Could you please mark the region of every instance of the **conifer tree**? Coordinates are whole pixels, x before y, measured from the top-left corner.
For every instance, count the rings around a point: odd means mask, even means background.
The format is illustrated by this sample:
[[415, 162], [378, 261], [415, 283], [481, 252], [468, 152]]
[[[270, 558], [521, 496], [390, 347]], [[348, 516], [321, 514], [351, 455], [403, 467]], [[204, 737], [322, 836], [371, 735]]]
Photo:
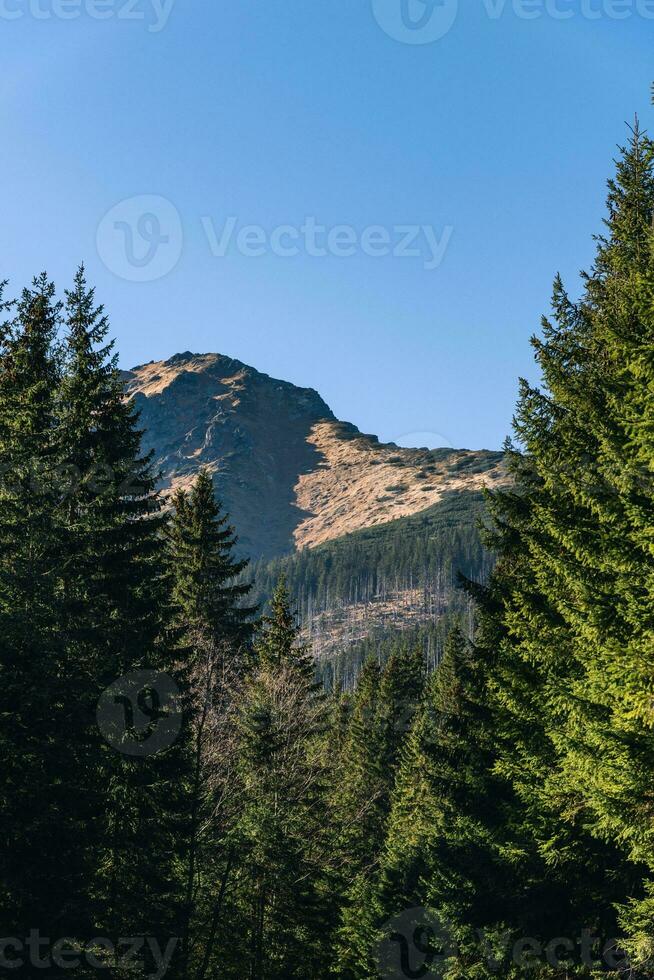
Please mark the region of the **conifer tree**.
[[236, 582], [248, 563], [233, 556], [236, 539], [216, 501], [210, 474], [202, 469], [190, 493], [179, 491], [174, 495], [174, 510], [168, 529], [168, 560], [172, 590], [173, 618], [189, 669], [190, 696], [189, 701], [190, 723], [193, 742], [193, 773], [191, 783], [190, 838], [186, 871], [186, 907], [183, 934], [183, 968], [207, 970], [215, 953], [217, 926], [223, 900], [224, 885], [231, 871], [232, 849], [229, 838], [235, 818], [230, 781], [234, 757], [235, 701], [246, 670], [250, 669], [254, 608], [242, 604], [252, 587]]
[[382, 672], [379, 693], [379, 713], [378, 722], [380, 730], [381, 748], [381, 767], [385, 776], [386, 790], [382, 805], [387, 814], [390, 809], [390, 797], [400, 756], [400, 752], [422, 698], [425, 679], [425, 667], [421, 651], [405, 648], [391, 655]]
[[243, 604], [253, 586], [237, 581], [248, 565], [248, 561], [234, 556], [237, 538], [216, 500], [211, 475], [205, 470], [201, 470], [190, 492], [178, 491], [173, 498], [174, 513], [170, 527], [170, 564], [173, 577], [173, 600], [177, 610], [177, 617], [184, 627], [206, 635], [216, 644], [227, 643], [236, 651], [250, 643], [253, 635], [253, 617], [257, 608]]
[[367, 955], [365, 924], [371, 893], [377, 873], [377, 865], [384, 845], [392, 791], [401, 749], [422, 696], [424, 679], [424, 664], [420, 653], [405, 649], [391, 655], [382, 671], [374, 658], [370, 657], [362, 669], [354, 699], [349, 729], [342, 756], [342, 776], [332, 795], [332, 818], [339, 829], [339, 847], [347, 857], [341, 870], [343, 896], [341, 919], [337, 937], [337, 967], [348, 976], [366, 975], [358, 972]]
[[353, 868], [353, 877], [371, 862], [379, 835], [379, 812], [378, 803], [384, 795], [384, 776], [382, 766], [382, 742], [378, 724], [381, 672], [378, 661], [372, 656], [365, 663], [359, 675], [357, 687], [352, 702], [351, 716], [343, 751], [343, 779], [334, 789], [334, 805], [342, 823], [344, 835], [343, 848]]
[[325, 804], [325, 768], [320, 748], [326, 717], [325, 701], [315, 686], [307, 652], [300, 642], [284, 583], [280, 583], [256, 644], [258, 667], [246, 680], [239, 715], [239, 743], [238, 778], [242, 785], [242, 814], [233, 837], [238, 850], [234, 880], [223, 932], [223, 967], [226, 976], [247, 974], [252, 980], [318, 978], [327, 975], [330, 955], [329, 842]]
[[[572, 303], [558, 277], [553, 292], [553, 321], [544, 321], [543, 337], [533, 341], [544, 384], [538, 389], [523, 382], [515, 423], [521, 451], [509, 448], [508, 458], [516, 487], [491, 496], [495, 527], [492, 543], [501, 557], [493, 582], [499, 604], [494, 614], [503, 634], [494, 685], [513, 736], [502, 741], [498, 768], [510, 778], [523, 805], [522, 826], [531, 830], [540, 855], [567, 877], [566, 900], [571, 926], [583, 915], [611, 928], [612, 908], [619, 896], [631, 896], [633, 917], [625, 914], [625, 939], [641, 965], [652, 949], [644, 925], [649, 913], [641, 895], [652, 874], [641, 875], [643, 862], [651, 867], [648, 820], [643, 818], [642, 801], [651, 774], [652, 740], [648, 705], [649, 675], [642, 656], [649, 643], [647, 611], [651, 579], [651, 552], [647, 542], [652, 513], [651, 457], [638, 437], [649, 429], [647, 395], [641, 371], [651, 351], [652, 220], [654, 193], [652, 145], [636, 125], [617, 165], [616, 179], [609, 183], [607, 234], [598, 239], [598, 254], [580, 303]], [[593, 906], [588, 910], [577, 882], [584, 866], [601, 872], [592, 886]]]
[[[484, 703], [482, 664], [456, 628], [449, 635], [441, 664], [431, 678], [409, 734], [403, 745], [385, 842], [374, 879], [363, 895], [353, 945], [358, 954], [353, 976], [373, 978], [379, 974], [381, 964], [375, 960], [386, 923], [418, 906], [430, 910], [449, 949], [470, 941], [474, 925], [495, 926], [502, 893], [497, 843], [494, 837], [502, 795], [493, 782], [489, 713]], [[427, 975], [438, 951], [425, 949], [421, 967]], [[482, 977], [481, 963], [477, 961], [475, 975]]]
[[[186, 684], [170, 629], [162, 516], [149, 459], [140, 453], [141, 436], [132, 406], [125, 399], [112, 344], [105, 341], [109, 325], [80, 269], [66, 298], [67, 327], [63, 374], [58, 397], [57, 453], [70, 480], [62, 501], [63, 555], [61, 581], [67, 672], [76, 695], [67, 701], [71, 730], [83, 766], [75, 775], [85, 777], [76, 792], [86, 800], [86, 829], [89, 927], [92, 935], [152, 935], [165, 947], [179, 937], [183, 898], [177, 867], [188, 838], [188, 742], [186, 726], [180, 715], [179, 734], [154, 751], [136, 755], [122, 751], [119, 739], [108, 743], [96, 716], [102, 692], [117, 684], [111, 703], [125, 702], [124, 735], [129, 736], [136, 698], [155, 725], [162, 722], [156, 710], [165, 689], [184, 695]], [[143, 671], [143, 690], [132, 690], [131, 676]], [[181, 713], [183, 704], [177, 701], [165, 710]]]
[[258, 662], [264, 667], [273, 670], [288, 667], [310, 682], [314, 680], [315, 666], [308, 647], [299, 641], [300, 632], [295, 615], [291, 606], [291, 598], [285, 580], [281, 577], [270, 600], [270, 612], [262, 617], [256, 642], [256, 654]]
[[[67, 796], [59, 778], [67, 761], [61, 707], [66, 699], [66, 678], [62, 674], [62, 644], [59, 630], [57, 586], [60, 542], [53, 514], [57, 503], [54, 395], [58, 384], [59, 368], [54, 346], [61, 310], [52, 284], [43, 273], [23, 292], [17, 305], [3, 304], [3, 313], [12, 317], [2, 328], [0, 356], [0, 456], [3, 464], [0, 485], [0, 752], [5, 770], [0, 808], [0, 827], [3, 837], [3, 856], [0, 866], [0, 894], [5, 927], [28, 935], [30, 928], [56, 929], [58, 922], [69, 923], [74, 915], [68, 899], [80, 872], [79, 852], [72, 845], [78, 828], [66, 816]], [[53, 833], [59, 836], [60, 847], [52, 849]]]

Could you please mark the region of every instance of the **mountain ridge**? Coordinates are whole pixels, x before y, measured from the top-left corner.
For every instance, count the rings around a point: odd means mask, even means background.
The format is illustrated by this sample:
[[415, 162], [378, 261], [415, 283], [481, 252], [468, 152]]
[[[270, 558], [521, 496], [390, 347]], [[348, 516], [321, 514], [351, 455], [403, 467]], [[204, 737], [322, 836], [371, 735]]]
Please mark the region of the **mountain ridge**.
[[140, 412], [145, 451], [152, 451], [156, 468], [161, 472], [164, 493], [190, 486], [201, 466], [211, 473], [216, 490], [237, 529], [242, 552], [252, 559], [271, 558], [312, 548], [366, 528], [381, 526], [429, 509], [451, 492], [478, 491], [482, 486], [504, 481], [502, 454], [483, 450], [407, 449], [360, 432], [353, 423], [339, 421], [317, 391], [271, 377], [237, 359], [216, 353], [201, 354], [185, 351], [163, 361], [150, 361], [122, 373], [126, 391]]

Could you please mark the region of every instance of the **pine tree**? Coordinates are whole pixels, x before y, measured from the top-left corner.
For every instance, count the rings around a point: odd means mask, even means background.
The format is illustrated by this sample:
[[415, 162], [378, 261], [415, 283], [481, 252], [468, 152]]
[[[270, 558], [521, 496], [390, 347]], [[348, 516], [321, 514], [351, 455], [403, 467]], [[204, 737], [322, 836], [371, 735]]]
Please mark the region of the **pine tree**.
[[192, 630], [207, 635], [214, 644], [228, 643], [237, 652], [251, 643], [254, 628], [252, 621], [257, 607], [243, 605], [252, 588], [251, 584], [242, 584], [238, 580], [248, 565], [248, 561], [234, 556], [237, 538], [216, 500], [211, 478], [207, 470], [201, 470], [190, 492], [178, 491], [173, 498], [174, 512], [170, 527], [170, 564], [173, 577], [173, 598], [179, 620], [185, 630]]
[[[0, 751], [5, 769], [0, 810], [0, 827], [4, 843], [0, 874], [0, 895], [4, 927], [13, 931], [9, 934], [28, 935], [30, 927], [53, 930], [74, 918], [69, 899], [79, 874], [79, 854], [73, 843], [77, 829], [67, 815], [67, 798], [60, 777], [66, 766], [67, 749], [63, 743], [62, 708], [67, 698], [66, 676], [62, 672], [62, 644], [59, 630], [57, 581], [61, 545], [54, 517], [57, 501], [54, 397], [60, 372], [54, 346], [61, 310], [52, 285], [44, 273], [24, 290], [17, 305], [5, 304], [2, 311], [12, 317], [2, 328], [0, 358], [0, 455], [3, 461], [0, 488]], [[53, 834], [61, 843], [53, 849]]]
[[222, 937], [222, 967], [225, 976], [248, 976], [253, 980], [279, 980], [323, 977], [328, 973], [330, 924], [329, 843], [325, 804], [325, 768], [320, 748], [327, 716], [325, 701], [315, 685], [306, 649], [298, 641], [298, 632], [283, 583], [277, 590], [256, 645], [259, 665], [246, 681], [239, 713], [238, 779], [242, 787], [242, 813], [233, 837], [237, 851], [234, 877]]
[[381, 802], [386, 814], [390, 809], [390, 797], [402, 747], [422, 698], [425, 679], [425, 667], [422, 651], [405, 648], [391, 655], [384, 668], [381, 679], [379, 693], [379, 713], [378, 720], [381, 742], [381, 763], [382, 771], [385, 775], [386, 791]]
[[[626, 915], [627, 938], [641, 963], [650, 947], [643, 928], [642, 863], [650, 864], [648, 820], [642, 814], [651, 772], [652, 736], [649, 721], [649, 675], [642, 656], [649, 647], [648, 608], [652, 579], [647, 527], [651, 525], [650, 453], [637, 438], [648, 430], [648, 404], [641, 368], [651, 349], [652, 220], [654, 193], [652, 145], [636, 126], [617, 166], [617, 178], [609, 184], [607, 235], [598, 239], [598, 254], [580, 303], [572, 303], [558, 277], [553, 292], [553, 321], [544, 321], [543, 337], [533, 341], [544, 384], [540, 389], [523, 382], [515, 423], [521, 451], [510, 447], [508, 456], [515, 487], [491, 496], [495, 527], [492, 542], [501, 557], [492, 585], [498, 601], [493, 614], [502, 635], [493, 693], [506, 715], [509, 736], [501, 741], [498, 769], [511, 780], [524, 808], [518, 819], [524, 833], [530, 829], [539, 854], [566, 879], [565, 901], [570, 933], [582, 916], [604, 929], [614, 929], [612, 906], [620, 896], [633, 896], [637, 924]], [[589, 909], [579, 881], [589, 866], [595, 872], [585, 886], [593, 898]]]
[[335, 796], [334, 802], [344, 829], [343, 848], [352, 864], [354, 876], [371, 861], [371, 848], [374, 855], [375, 842], [379, 834], [379, 814], [378, 802], [382, 799], [384, 790], [384, 778], [382, 766], [382, 741], [378, 725], [381, 672], [377, 660], [370, 656], [361, 670], [352, 703], [351, 717], [343, 751], [344, 778], [340, 784], [334, 787]]
[[[468, 946], [475, 926], [498, 927], [497, 914], [502, 892], [495, 832], [503, 796], [491, 774], [493, 760], [488, 708], [484, 705], [482, 664], [456, 628], [449, 635], [441, 664], [429, 680], [426, 694], [402, 750], [385, 841], [373, 882], [364, 892], [353, 945], [359, 955], [353, 976], [371, 978], [380, 974], [379, 945], [385, 937], [386, 922], [401, 921], [413, 908], [424, 907], [435, 922], [440, 922], [442, 938]], [[423, 951], [421, 966], [426, 974], [438, 951]], [[481, 963], [477, 961], [475, 975], [482, 976]]]
[[370, 896], [385, 838], [392, 791], [401, 750], [422, 697], [424, 681], [424, 666], [421, 654], [405, 648], [391, 656], [382, 671], [374, 657], [368, 660], [361, 671], [354, 699], [348, 735], [343, 749], [341, 782], [334, 788], [332, 799], [332, 818], [339, 829], [338, 847], [347, 855], [341, 872], [343, 897], [340, 927], [337, 938], [337, 967], [347, 976], [363, 976], [360, 964], [366, 960], [365, 926]]
[[233, 556], [236, 539], [216, 501], [210, 475], [203, 469], [189, 494], [179, 490], [174, 497], [174, 511], [168, 529], [168, 560], [172, 590], [173, 618], [184, 648], [183, 655], [189, 665], [190, 701], [190, 720], [193, 742], [193, 774], [191, 782], [190, 838], [186, 871], [186, 908], [183, 935], [183, 969], [208, 970], [214, 954], [218, 921], [223, 901], [224, 883], [231, 872], [231, 845], [227, 842], [236, 817], [232, 806], [230, 781], [234, 759], [235, 700], [245, 673], [251, 666], [252, 617], [256, 609], [242, 604], [252, 586], [236, 583], [248, 563]]
[[[177, 865], [185, 850], [188, 833], [188, 736], [183, 717], [170, 740], [136, 756], [122, 750], [118, 735], [138, 734], [131, 720], [137, 705], [152, 722], [143, 735], [153, 734], [158, 724], [168, 724], [157, 710], [161, 700], [171, 694], [163, 713], [182, 711], [186, 680], [171, 633], [161, 508], [149, 459], [140, 453], [141, 436], [132, 406], [125, 399], [112, 343], [105, 343], [108, 326], [102, 307], [97, 307], [80, 268], [72, 290], [66, 294], [67, 329], [63, 373], [58, 399], [57, 452], [70, 479], [62, 504], [63, 554], [61, 582], [67, 675], [74, 681], [75, 697], [67, 702], [71, 735], [78, 747], [77, 793], [86, 799], [87, 825], [87, 916], [92, 935], [152, 935], [165, 947], [179, 938], [183, 896]], [[114, 718], [115, 738], [106, 741], [107, 729], [98, 726], [100, 697], [107, 688], [111, 708], [124, 703], [124, 720]]]
[[273, 670], [286, 666], [296, 672], [307, 681], [312, 681], [315, 674], [315, 666], [308, 647], [299, 641], [300, 630], [297, 624], [297, 620], [291, 606], [291, 598], [284, 578], [280, 578], [270, 601], [270, 612], [262, 618], [256, 642], [256, 658], [263, 667]]

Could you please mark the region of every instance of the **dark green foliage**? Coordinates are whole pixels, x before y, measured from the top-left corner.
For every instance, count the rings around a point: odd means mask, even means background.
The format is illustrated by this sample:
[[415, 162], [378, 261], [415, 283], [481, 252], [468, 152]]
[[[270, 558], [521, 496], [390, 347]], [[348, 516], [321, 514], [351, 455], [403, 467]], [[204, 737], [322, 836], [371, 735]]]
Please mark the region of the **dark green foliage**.
[[327, 705], [313, 681], [313, 669], [297, 639], [298, 635], [283, 582], [275, 591], [270, 616], [265, 619], [256, 647], [258, 665], [246, 681], [238, 710], [236, 779], [241, 793], [241, 810], [231, 838], [237, 855], [222, 934], [222, 968], [225, 976], [298, 980], [326, 977], [329, 968], [330, 902], [330, 867], [333, 859], [326, 807], [326, 765], [321, 748], [327, 717]]
[[382, 671], [373, 657], [364, 663], [352, 701], [351, 714], [340, 752], [340, 781], [333, 789], [331, 803], [335, 827], [339, 829], [338, 845], [344, 857], [341, 873], [343, 891], [341, 923], [337, 936], [337, 969], [347, 976], [358, 976], [357, 970], [362, 958], [366, 958], [366, 943], [362, 936], [362, 917], [366, 912], [366, 898], [376, 877], [378, 860], [386, 832], [392, 791], [400, 752], [422, 697], [424, 682], [424, 663], [420, 652], [405, 650], [391, 656]]
[[249, 645], [253, 631], [252, 618], [257, 608], [245, 605], [244, 601], [252, 590], [249, 583], [238, 584], [235, 580], [248, 568], [248, 561], [234, 558], [234, 549], [238, 540], [216, 501], [210, 475], [202, 470], [189, 493], [178, 491], [173, 498], [174, 514], [170, 527], [170, 565], [173, 578], [173, 601], [178, 611], [178, 617], [186, 626], [208, 636], [214, 644], [227, 643], [237, 649]]
[[63, 598], [69, 644], [69, 675], [76, 676], [83, 664], [86, 684], [73, 704], [78, 718], [78, 745], [87, 746], [85, 793], [94, 807], [91, 888], [93, 927], [111, 936], [130, 934], [161, 936], [165, 942], [178, 934], [182, 899], [174, 880], [174, 851], [184, 847], [184, 781], [187, 775], [184, 738], [159, 752], [137, 760], [103, 743], [94, 715], [101, 692], [120, 677], [136, 670], [150, 671], [154, 678], [165, 672], [183, 692], [185, 681], [176, 664], [176, 653], [168, 634], [168, 609], [160, 505], [154, 492], [155, 480], [148, 461], [140, 456], [140, 437], [132, 407], [124, 400], [118, 369], [109, 345], [103, 346], [108, 327], [102, 308], [97, 308], [80, 269], [73, 290], [66, 295], [67, 328], [63, 374], [58, 403], [59, 443], [64, 464], [74, 479], [64, 505], [65, 523]]
[[243, 605], [251, 586], [234, 582], [248, 564], [233, 557], [236, 538], [214, 496], [213, 486], [208, 473], [201, 471], [190, 493], [176, 492], [167, 536], [173, 619], [182, 647], [180, 653], [188, 667], [190, 694], [187, 707], [193, 758], [189, 797], [189, 846], [183, 872], [185, 879], [185, 909], [182, 939], [183, 974], [197, 971], [201, 976], [214, 967], [218, 953], [219, 924], [227, 887], [234, 864], [234, 830], [240, 798], [231, 785], [236, 751], [235, 723], [244, 675], [252, 667], [253, 608]]
[[256, 657], [261, 667], [274, 671], [286, 666], [310, 682], [314, 679], [315, 669], [308, 647], [299, 641], [300, 630], [294, 613], [291, 607], [291, 598], [284, 579], [280, 579], [270, 601], [270, 611], [261, 621], [255, 646]]
[[32, 928], [49, 937], [73, 936], [82, 945], [93, 936], [153, 935], [165, 943], [177, 934], [181, 897], [175, 882], [174, 860], [184, 847], [185, 737], [162, 752], [137, 761], [105, 742], [95, 715], [102, 691], [123, 675], [138, 669], [163, 672], [184, 686], [167, 636], [161, 529], [152, 473], [139, 454], [140, 438], [130, 406], [124, 401], [118, 372], [108, 347], [101, 347], [108, 327], [80, 271], [66, 303], [66, 337], [61, 349], [54, 344], [63, 309], [54, 299], [54, 287], [42, 275], [17, 303], [15, 321], [4, 331], [0, 365], [0, 426], [6, 470], [0, 498], [0, 616], [2, 620], [2, 743], [17, 770], [5, 783], [1, 818], [10, 845], [2, 872], [3, 907], [11, 934], [27, 936]]
[[[506, 745], [500, 763], [529, 809], [529, 821], [539, 848], [550, 862], [569, 866], [571, 879], [593, 859], [618, 886], [596, 896], [595, 910], [599, 916], [621, 894], [639, 903], [641, 862], [650, 863], [649, 820], [641, 815], [652, 755], [649, 671], [642, 669], [644, 647], [649, 647], [648, 606], [651, 560], [646, 531], [654, 515], [649, 474], [652, 458], [639, 436], [647, 430], [647, 388], [636, 365], [651, 347], [652, 217], [654, 201], [652, 144], [636, 128], [618, 163], [616, 180], [610, 183], [607, 236], [598, 240], [598, 255], [580, 304], [572, 304], [558, 278], [553, 291], [553, 323], [545, 322], [543, 339], [533, 341], [545, 383], [542, 391], [523, 383], [515, 427], [525, 454], [511, 453], [516, 490], [493, 497], [497, 531], [494, 542], [502, 557], [496, 574], [502, 602], [498, 617], [505, 630], [499, 692], [518, 737]], [[643, 941], [636, 936], [630, 945], [642, 963]]]
[[292, 556], [269, 563], [259, 563], [254, 567], [257, 598], [264, 602], [283, 573], [302, 619], [338, 605], [368, 601], [375, 596], [381, 597], [406, 588], [424, 589], [441, 594], [441, 604], [430, 611], [438, 616], [450, 601], [454, 600], [457, 577], [460, 572], [477, 581], [485, 580], [492, 565], [492, 558], [481, 543], [477, 523], [483, 512], [483, 501], [480, 493], [450, 493], [440, 503], [418, 515], [401, 519], [380, 527], [367, 529]]
[[[643, 815], [652, 758], [646, 674], [640, 666], [648, 633], [646, 609], [651, 560], [645, 530], [652, 517], [652, 499], [645, 471], [652, 461], [635, 435], [647, 417], [646, 391], [635, 365], [649, 346], [647, 296], [651, 296], [651, 220], [654, 202], [651, 145], [637, 129], [618, 164], [617, 180], [610, 184], [608, 234], [598, 242], [598, 257], [581, 302], [573, 305], [557, 278], [553, 298], [554, 322], [544, 322], [543, 338], [533, 341], [545, 384], [541, 390], [523, 382], [515, 423], [521, 449], [506, 449], [514, 485], [489, 497], [495, 526], [487, 542], [500, 556], [488, 590], [470, 587], [480, 602], [481, 630], [476, 644], [492, 667], [485, 679], [485, 696], [494, 733], [492, 772], [509, 790], [508, 807], [496, 823], [491, 806], [479, 829], [480, 842], [489, 833], [498, 858], [495, 906], [500, 922], [482, 922], [477, 906], [480, 892], [475, 869], [484, 865], [481, 851], [467, 870], [457, 857], [458, 894], [472, 893], [476, 901], [467, 908], [452, 904], [439, 881], [439, 861], [434, 859], [424, 897], [450, 918], [457, 936], [482, 924], [493, 933], [503, 921], [514, 937], [532, 936], [543, 945], [558, 935], [574, 940], [585, 928], [627, 946], [646, 976], [648, 902], [641, 899], [649, 881], [648, 818]], [[589, 975], [576, 947], [568, 956], [567, 975]], [[624, 916], [621, 940], [615, 907], [628, 900], [631, 912]], [[556, 970], [542, 962], [541, 975], [557, 976]], [[475, 944], [462, 952], [475, 962]], [[517, 968], [508, 961], [505, 976]]]
[[[78, 829], [66, 812], [66, 790], [59, 780], [74, 746], [67, 745], [63, 707], [67, 702], [64, 641], [58, 628], [58, 583], [61, 534], [52, 517], [59, 500], [54, 473], [57, 463], [54, 401], [60, 369], [53, 345], [61, 314], [52, 285], [43, 274], [25, 291], [17, 305], [2, 307], [11, 320], [2, 327], [0, 358], [0, 456], [3, 462], [0, 489], [0, 750], [4, 772], [0, 817], [3, 846], [0, 868], [0, 900], [4, 929], [15, 926], [28, 932], [36, 917], [49, 929], [60, 919], [70, 922], [76, 914], [75, 901], [82, 869], [77, 851], [68, 868], [65, 854], [51, 848], [53, 824], [61, 832], [62, 844], [70, 850]], [[52, 792], [40, 795], [46, 785]]]
[[[632, 976], [652, 976], [651, 916], [654, 891], [650, 809], [652, 764], [651, 683], [652, 505], [651, 388], [653, 271], [654, 150], [637, 126], [609, 187], [608, 235], [598, 240], [598, 255], [581, 302], [572, 304], [557, 278], [553, 299], [554, 320], [533, 343], [544, 383], [540, 390], [523, 382], [515, 425], [521, 448], [506, 447], [514, 486], [489, 495], [494, 526], [486, 542], [500, 557], [487, 589], [469, 581], [468, 591], [478, 602], [479, 618], [474, 645], [453, 633], [403, 752], [378, 870], [357, 883], [344, 931], [346, 976], [375, 977], [386, 923], [418, 906], [427, 908], [451, 940], [447, 964], [427, 968], [436, 951], [427, 949], [425, 974], [458, 977], [524, 976], [517, 943], [528, 940], [539, 951], [531, 968], [536, 976], [588, 976], [625, 971], [625, 949], [630, 954]], [[593, 966], [582, 936], [596, 936]], [[557, 951], [551, 947], [558, 936], [567, 942]]]

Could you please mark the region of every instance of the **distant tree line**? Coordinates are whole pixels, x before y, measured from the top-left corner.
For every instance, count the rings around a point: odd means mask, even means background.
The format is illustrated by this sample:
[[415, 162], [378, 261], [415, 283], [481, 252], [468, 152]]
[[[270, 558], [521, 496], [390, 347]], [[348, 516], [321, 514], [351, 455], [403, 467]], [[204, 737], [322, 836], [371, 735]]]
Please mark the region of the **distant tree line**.
[[[347, 688], [351, 687], [366, 655], [386, 656], [384, 651], [394, 646], [399, 628], [425, 652], [426, 661], [433, 666], [442, 652], [443, 638], [451, 619], [463, 618], [471, 630], [472, 602], [459, 588], [461, 577], [480, 583], [487, 581], [494, 561], [491, 551], [483, 545], [480, 524], [486, 511], [481, 492], [455, 492], [446, 495], [442, 502], [421, 514], [355, 533], [320, 546], [274, 560], [258, 562], [245, 571], [243, 580], [254, 581], [253, 598], [264, 607], [281, 575], [286, 581], [306, 634], [316, 642], [318, 656], [322, 613], [329, 613], [325, 627], [330, 630], [338, 618], [345, 628], [355, 606], [370, 607], [374, 625], [367, 640], [349, 643], [344, 634], [342, 650], [319, 656], [325, 679], [331, 684], [335, 676]], [[419, 629], [403, 622], [402, 604], [410, 616], [425, 624]], [[382, 616], [374, 614], [385, 603], [390, 611]]]
[[479, 582], [487, 580], [493, 558], [481, 541], [478, 524], [484, 509], [481, 493], [449, 493], [442, 503], [415, 517], [401, 519], [380, 527], [363, 530], [317, 547], [267, 562], [261, 561], [252, 566], [256, 598], [263, 602], [283, 574], [296, 601], [301, 619], [305, 620], [328, 609], [387, 598], [398, 592], [415, 589], [442, 598], [444, 608], [455, 589], [460, 574]]

